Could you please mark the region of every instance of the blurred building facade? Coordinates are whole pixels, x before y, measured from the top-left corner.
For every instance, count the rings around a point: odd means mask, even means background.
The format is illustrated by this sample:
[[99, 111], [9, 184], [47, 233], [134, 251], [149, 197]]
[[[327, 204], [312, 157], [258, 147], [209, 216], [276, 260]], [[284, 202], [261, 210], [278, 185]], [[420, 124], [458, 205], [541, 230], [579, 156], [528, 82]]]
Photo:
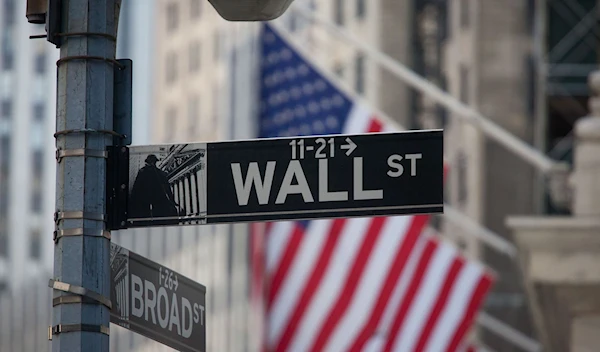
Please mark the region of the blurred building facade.
[[[443, 45], [443, 68], [449, 92], [528, 144], [533, 144], [536, 125], [532, 103], [536, 98], [530, 88], [533, 78], [530, 63], [533, 38], [530, 25], [531, 15], [525, 1], [463, 1], [448, 2], [446, 36]], [[504, 223], [507, 214], [533, 214], [539, 211], [535, 201], [538, 181], [534, 168], [499, 144], [487, 138], [473, 125], [456, 118], [449, 118], [445, 131], [445, 152], [451, 166], [449, 174], [448, 202], [472, 218], [503, 237], [510, 237]], [[518, 267], [512, 258], [481, 245], [475, 238], [467, 236], [459, 228], [447, 226], [445, 233], [456, 240], [459, 246], [474, 255], [498, 272], [498, 279], [486, 302], [485, 310], [531, 337], [534, 333]], [[482, 331], [484, 342], [494, 350], [511, 351], [516, 349], [493, 335]]]
[[19, 289], [30, 282], [32, 278], [47, 270], [53, 264], [52, 239], [55, 186], [54, 131], [56, 72], [55, 62], [59, 55], [52, 45], [44, 40], [29, 40], [28, 36], [44, 33], [43, 26], [29, 24], [25, 19], [25, 1], [2, 0], [0, 8], [0, 33], [2, 37], [2, 46], [0, 50], [0, 292]]
[[[447, 23], [442, 43], [443, 51], [443, 71], [448, 91], [517, 137], [557, 159], [572, 162], [573, 128], [576, 120], [588, 113], [586, 102], [590, 94], [585, 79], [597, 65], [597, 45], [592, 44], [596, 29], [593, 23], [597, 18], [596, 1], [477, 1], [463, 0], [447, 2]], [[506, 225], [506, 215], [556, 213], [565, 213], [550, 202], [546, 190], [546, 180], [531, 166], [499, 144], [487, 138], [474, 126], [455, 118], [448, 120], [445, 131], [446, 155], [451, 165], [447, 198], [448, 202], [493, 231], [512, 241], [512, 236]], [[460, 229], [447, 225], [446, 234], [456, 238], [459, 245], [471, 253], [478, 254], [480, 259], [499, 273], [498, 280], [484, 307], [488, 312], [528, 335], [535, 335], [521, 269], [512, 258], [480, 245], [475, 240], [460, 235]], [[514, 350], [503, 341], [483, 331], [483, 341], [493, 349], [505, 351]]]

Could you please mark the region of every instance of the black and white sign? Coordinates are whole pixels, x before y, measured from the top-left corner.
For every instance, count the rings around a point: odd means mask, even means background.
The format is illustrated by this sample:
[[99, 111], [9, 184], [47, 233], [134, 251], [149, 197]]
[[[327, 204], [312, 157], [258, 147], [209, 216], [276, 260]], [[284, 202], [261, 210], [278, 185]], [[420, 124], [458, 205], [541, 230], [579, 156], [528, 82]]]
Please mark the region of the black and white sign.
[[180, 351], [189, 352], [206, 352], [205, 287], [173, 271], [115, 244], [111, 242], [111, 301], [113, 305], [111, 313], [111, 322], [138, 333]]
[[128, 226], [133, 227], [169, 224], [190, 224], [239, 222], [430, 213], [443, 212], [443, 132], [439, 130], [409, 132], [266, 139], [211, 143], [136, 147], [130, 148], [130, 179], [131, 191], [129, 201]]

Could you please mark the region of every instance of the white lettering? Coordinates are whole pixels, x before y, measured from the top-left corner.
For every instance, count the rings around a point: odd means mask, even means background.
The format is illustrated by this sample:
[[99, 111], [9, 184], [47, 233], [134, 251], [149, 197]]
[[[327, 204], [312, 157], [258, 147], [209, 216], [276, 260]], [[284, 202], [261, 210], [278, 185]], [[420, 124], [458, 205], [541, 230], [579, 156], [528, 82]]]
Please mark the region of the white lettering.
[[[281, 204], [285, 203], [286, 199], [289, 194], [302, 194], [305, 203], [314, 202], [308, 183], [299, 160], [291, 160], [289, 164], [276, 200], [275, 204]], [[291, 184], [294, 178], [294, 175], [298, 183], [295, 185]]]
[[248, 204], [249, 199], [252, 187], [253, 184], [255, 187], [259, 204], [263, 205], [268, 203], [276, 162], [274, 161], [269, 161], [267, 163], [264, 181], [261, 177], [257, 162], [251, 162], [249, 165], [248, 171], [244, 180], [242, 178], [241, 167], [239, 163], [231, 163], [231, 169], [239, 205], [244, 206]]
[[179, 319], [179, 313], [177, 301], [177, 297], [175, 293], [173, 293], [172, 297], [171, 308], [171, 312], [169, 322], [169, 330], [172, 331], [173, 325], [177, 325], [177, 332], [181, 337], [181, 325]]
[[[181, 322], [182, 326], [182, 335], [184, 338], [188, 338], [191, 336], [192, 330], [193, 319], [192, 314], [192, 309], [189, 300], [184, 297], [181, 298], [182, 302], [182, 318]], [[185, 318], [189, 316], [189, 320]]]
[[132, 314], [137, 317], [141, 318], [143, 314], [144, 309], [143, 292], [143, 284], [141, 278], [133, 274], [131, 275], [132, 285]]
[[[167, 328], [169, 321], [169, 305], [167, 292], [165, 288], [161, 286], [158, 290], [157, 308], [158, 312], [158, 317], [159, 323], [162, 328]], [[163, 314], [163, 306], [164, 308], [164, 317]], [[160, 304], [164, 301], [164, 305]]]
[[383, 199], [383, 189], [373, 190], [364, 190], [363, 175], [363, 157], [354, 157], [354, 200], [364, 200]]
[[398, 177], [402, 175], [404, 170], [403, 166], [399, 162], [403, 159], [402, 156], [396, 154], [392, 154], [388, 159], [388, 165], [390, 168], [394, 168], [397, 170], [395, 171], [389, 170], [387, 173], [388, 176], [393, 177]]
[[[156, 290], [154, 284], [146, 280], [145, 281], [145, 299], [146, 303], [145, 316], [145, 320], [148, 321], [148, 313], [149, 309], [152, 317], [152, 321], [155, 325], [156, 323], [156, 317], [155, 313], [156, 303]], [[152, 293], [152, 298], [150, 298], [150, 293]]]
[[205, 310], [204, 306], [200, 305], [201, 304], [194, 303], [194, 322], [197, 323], [201, 322], [201, 325], [204, 325], [204, 310]]
[[407, 154], [405, 155], [406, 159], [412, 160], [411, 161], [411, 176], [416, 176], [416, 160], [422, 159], [422, 154], [420, 153], [416, 154]]
[[340, 201], [348, 201], [348, 191], [340, 191], [328, 192], [328, 159], [319, 159], [319, 202]]
[[200, 318], [199, 315], [199, 305], [195, 303], [194, 303], [193, 307], [194, 315], [194, 319], [193, 317], [194, 323], [198, 323]]
[[200, 305], [199, 304], [200, 314], [200, 323], [203, 327], [204, 323], [204, 315], [205, 307]]

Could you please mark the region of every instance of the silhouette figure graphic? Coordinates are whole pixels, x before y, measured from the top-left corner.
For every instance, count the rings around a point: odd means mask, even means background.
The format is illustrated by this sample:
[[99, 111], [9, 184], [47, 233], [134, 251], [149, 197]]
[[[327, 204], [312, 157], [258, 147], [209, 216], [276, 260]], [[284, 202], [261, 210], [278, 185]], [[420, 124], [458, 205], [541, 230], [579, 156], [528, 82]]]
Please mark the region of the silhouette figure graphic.
[[177, 217], [179, 214], [179, 206], [175, 201], [173, 193], [168, 181], [167, 174], [156, 166], [158, 159], [155, 155], [151, 154], [145, 159], [146, 165], [140, 169], [136, 177], [130, 196], [130, 203], [129, 207], [130, 213], [130, 217], [135, 218]]

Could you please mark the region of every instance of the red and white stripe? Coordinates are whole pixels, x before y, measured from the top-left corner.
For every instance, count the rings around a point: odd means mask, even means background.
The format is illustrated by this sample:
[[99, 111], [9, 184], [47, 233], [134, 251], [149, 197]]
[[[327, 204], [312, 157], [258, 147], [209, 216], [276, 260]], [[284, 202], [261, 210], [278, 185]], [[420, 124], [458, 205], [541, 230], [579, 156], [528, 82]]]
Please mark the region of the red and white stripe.
[[[412, 216], [317, 220], [309, 222], [307, 229], [295, 222], [281, 222], [270, 224], [266, 231], [265, 252], [253, 249], [253, 258], [264, 272], [264, 277], [255, 272], [254, 280], [265, 280], [266, 323], [265, 346], [267, 351], [468, 351], [476, 349], [464, 341], [480, 306], [493, 281], [492, 277], [479, 263], [465, 259], [454, 247], [424, 232], [430, 216]], [[377, 132], [389, 130], [380, 121], [370, 116], [368, 109], [355, 106], [346, 124], [345, 133]], [[264, 254], [264, 262], [257, 257]]]

